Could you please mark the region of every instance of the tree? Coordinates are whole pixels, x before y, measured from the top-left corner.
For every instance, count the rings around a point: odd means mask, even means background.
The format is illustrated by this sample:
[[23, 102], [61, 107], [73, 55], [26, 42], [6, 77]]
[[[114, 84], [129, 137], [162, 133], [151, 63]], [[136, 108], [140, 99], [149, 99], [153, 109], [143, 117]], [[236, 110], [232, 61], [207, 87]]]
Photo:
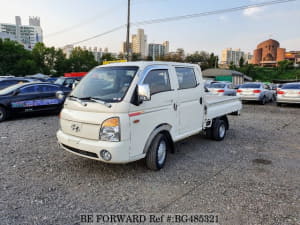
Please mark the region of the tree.
[[118, 59], [111, 54], [113, 53], [104, 53], [102, 56], [101, 61], [112, 61]]
[[278, 62], [278, 70], [280, 73], [285, 72], [286, 72], [286, 71], [289, 67], [290, 66], [292, 65], [292, 62], [288, 60], [285, 60]]
[[36, 65], [34, 63], [32, 57], [31, 52], [25, 49], [24, 50], [24, 46], [15, 41], [10, 41], [12, 40], [6, 39], [4, 40], [0, 39], [0, 75], [5, 75], [10, 74], [18, 76], [22, 75], [26, 75], [29, 73], [33, 73], [37, 71]]
[[244, 65], [245, 61], [243, 57], [241, 57], [239, 61], [239, 66], [241, 69]]
[[95, 59], [93, 53], [90, 52], [86, 50], [81, 49], [80, 47], [76, 47], [72, 52], [69, 59], [67, 61], [69, 66], [67, 72], [84, 72], [88, 71], [97, 65], [99, 65], [98, 64]]
[[44, 44], [45, 43], [37, 43], [34, 47], [32, 51], [32, 55], [33, 59], [35, 62], [37, 66], [38, 71], [41, 73], [46, 74], [50, 74], [50, 68], [45, 64], [51, 64], [51, 58], [49, 55], [47, 58], [47, 53], [48, 55], [49, 51]]

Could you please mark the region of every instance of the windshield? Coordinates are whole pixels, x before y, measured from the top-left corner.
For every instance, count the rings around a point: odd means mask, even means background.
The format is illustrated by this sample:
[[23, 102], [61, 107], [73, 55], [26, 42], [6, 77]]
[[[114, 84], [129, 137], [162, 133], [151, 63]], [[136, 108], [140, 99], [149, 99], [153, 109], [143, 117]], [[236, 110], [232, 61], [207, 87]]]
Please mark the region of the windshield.
[[211, 84], [210, 84], [208, 88], [224, 88], [225, 86], [225, 84], [219, 83], [213, 83]]
[[78, 98], [95, 98], [100, 99], [107, 102], [118, 102], [122, 100], [126, 93], [139, 67], [125, 66], [119, 67], [104, 67], [96, 68], [89, 72], [82, 80], [74, 90], [71, 95]]
[[300, 89], [300, 84], [285, 84], [287, 85], [283, 85], [282, 88], [283, 89]]
[[1, 90], [0, 91], [0, 95], [6, 95], [10, 93], [18, 88], [22, 86], [22, 84], [17, 84], [10, 86]]
[[249, 84], [244, 84], [239, 87], [241, 88], [259, 88], [262, 86], [259, 84], [255, 84], [247, 83]]
[[54, 83], [54, 84], [63, 85], [65, 80], [65, 78], [58, 78]]

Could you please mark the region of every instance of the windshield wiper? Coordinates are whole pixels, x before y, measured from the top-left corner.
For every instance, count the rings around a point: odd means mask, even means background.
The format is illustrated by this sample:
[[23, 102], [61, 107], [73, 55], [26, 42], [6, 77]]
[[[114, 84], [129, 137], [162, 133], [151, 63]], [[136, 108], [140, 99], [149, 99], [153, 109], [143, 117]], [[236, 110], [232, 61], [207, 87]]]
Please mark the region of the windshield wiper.
[[110, 103], [106, 102], [101, 99], [94, 97], [90, 97], [89, 100], [91, 100], [95, 102], [103, 105], [109, 108], [113, 107], [112, 106]]
[[79, 103], [84, 106], [87, 106], [87, 103], [82, 101], [81, 99], [75, 96], [71, 95], [68, 97], [73, 100], [78, 102]]

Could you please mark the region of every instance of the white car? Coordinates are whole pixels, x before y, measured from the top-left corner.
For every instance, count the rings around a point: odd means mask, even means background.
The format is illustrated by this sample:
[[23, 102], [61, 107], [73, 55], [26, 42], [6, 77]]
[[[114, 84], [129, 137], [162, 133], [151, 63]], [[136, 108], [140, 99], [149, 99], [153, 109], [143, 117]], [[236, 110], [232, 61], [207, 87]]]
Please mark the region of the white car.
[[278, 106], [279, 106], [284, 103], [300, 104], [300, 82], [296, 83], [288, 83], [283, 85], [280, 90], [277, 91], [277, 98], [276, 102]]
[[[199, 65], [178, 63], [158, 62], [131, 62], [129, 63], [119, 63], [96, 67], [86, 75], [66, 99], [65, 104], [60, 116], [60, 128], [56, 135], [62, 148], [77, 155], [109, 163], [126, 163], [146, 158], [146, 164], [150, 169], [159, 170], [164, 166], [168, 151], [174, 152], [174, 142], [178, 141], [203, 131], [211, 138], [218, 141], [224, 138], [229, 127], [229, 123], [226, 115], [233, 113], [238, 114], [242, 107], [241, 102], [238, 97], [220, 96], [205, 96], [204, 91], [204, 83]], [[63, 97], [61, 92], [56, 95]]]

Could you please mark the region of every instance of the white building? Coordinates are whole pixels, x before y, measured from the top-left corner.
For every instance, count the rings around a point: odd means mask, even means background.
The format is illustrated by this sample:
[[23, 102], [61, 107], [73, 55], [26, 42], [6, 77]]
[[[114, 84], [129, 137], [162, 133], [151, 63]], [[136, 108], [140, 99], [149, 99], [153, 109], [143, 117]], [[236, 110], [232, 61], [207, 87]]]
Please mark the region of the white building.
[[66, 56], [66, 58], [69, 58], [74, 48], [74, 46], [72, 45], [67, 45], [65, 46], [64, 46], [62, 50], [63, 50], [63, 52]]
[[[16, 24], [14, 24], [0, 23], [0, 32], [4, 33], [8, 35], [9, 39], [17, 41], [21, 44], [23, 44], [26, 49], [32, 49], [35, 45], [35, 44], [39, 42], [43, 42], [43, 33], [42, 29], [40, 25], [40, 19], [37, 17], [29, 17], [29, 25], [22, 25], [21, 20], [22, 19], [18, 16], [15, 17], [16, 21]], [[0, 35], [3, 36], [5, 35]]]
[[232, 61], [234, 65], [239, 65], [239, 62], [242, 57], [244, 58], [245, 62], [247, 62], [249, 63], [253, 56], [252, 57], [251, 53], [246, 53], [242, 51], [240, 50], [242, 49], [236, 49], [228, 48], [223, 50], [222, 49], [221, 60], [221, 64], [224, 65], [230, 65]]
[[144, 57], [148, 55], [147, 52], [148, 51], [147, 47], [147, 37], [144, 33], [144, 31], [143, 29], [139, 29], [138, 28], [137, 33], [138, 34], [132, 35], [132, 52], [135, 53], [142, 55], [140, 56], [143, 57]]
[[165, 41], [165, 42], [162, 43], [164, 44], [158, 44], [150, 43], [148, 46], [148, 56], [151, 56], [153, 60], [156, 60], [161, 57], [164, 56], [169, 53], [169, 41]]

